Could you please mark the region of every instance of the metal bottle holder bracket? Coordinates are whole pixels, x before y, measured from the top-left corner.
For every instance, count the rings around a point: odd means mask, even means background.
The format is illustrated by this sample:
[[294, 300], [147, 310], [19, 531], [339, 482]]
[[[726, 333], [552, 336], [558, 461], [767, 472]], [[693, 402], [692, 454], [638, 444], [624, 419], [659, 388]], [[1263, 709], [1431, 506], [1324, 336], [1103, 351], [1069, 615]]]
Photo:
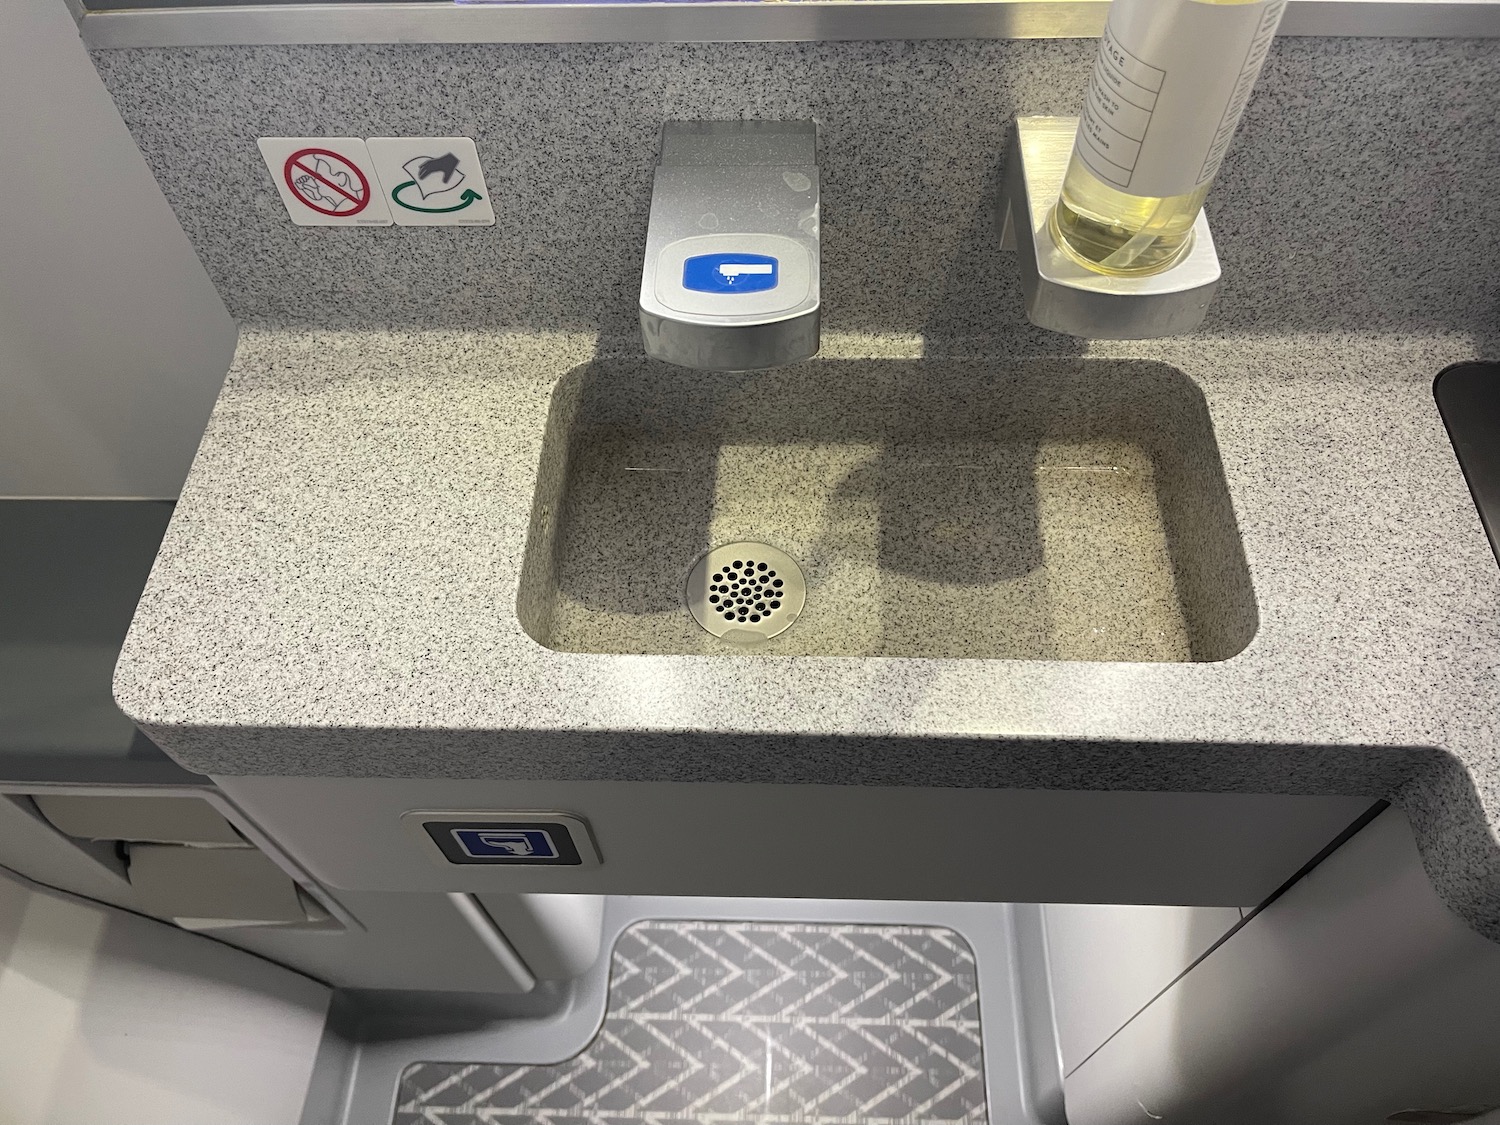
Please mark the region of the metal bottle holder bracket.
[[1077, 131], [1077, 117], [1017, 117], [1011, 135], [996, 216], [1001, 228], [1002, 249], [1017, 251], [1028, 318], [1040, 327], [1076, 336], [1106, 339], [1145, 339], [1190, 333], [1200, 325], [1220, 281], [1220, 265], [1205, 215], [1200, 213], [1195, 223], [1192, 247], [1184, 259], [1164, 272], [1138, 277], [1116, 277], [1090, 271], [1066, 255], [1055, 243], [1048, 227], [1048, 215], [1059, 195]]

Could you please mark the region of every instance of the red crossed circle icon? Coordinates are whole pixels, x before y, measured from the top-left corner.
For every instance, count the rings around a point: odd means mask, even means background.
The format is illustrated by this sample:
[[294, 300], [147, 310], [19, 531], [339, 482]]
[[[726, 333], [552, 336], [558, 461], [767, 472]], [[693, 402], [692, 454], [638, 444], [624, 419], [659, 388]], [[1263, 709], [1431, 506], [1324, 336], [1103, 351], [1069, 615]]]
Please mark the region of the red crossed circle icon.
[[362, 170], [345, 157], [326, 149], [304, 148], [291, 154], [284, 164], [284, 180], [294, 196], [303, 204], [317, 213], [334, 217], [349, 217], [359, 214], [369, 205], [371, 194], [369, 182]]

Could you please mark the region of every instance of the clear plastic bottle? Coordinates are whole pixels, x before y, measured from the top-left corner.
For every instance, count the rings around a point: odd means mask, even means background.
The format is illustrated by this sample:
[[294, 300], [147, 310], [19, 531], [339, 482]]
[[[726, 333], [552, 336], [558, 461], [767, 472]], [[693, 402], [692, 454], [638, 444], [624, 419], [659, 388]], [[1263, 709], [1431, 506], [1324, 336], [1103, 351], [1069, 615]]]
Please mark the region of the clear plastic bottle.
[[1190, 250], [1193, 226], [1258, 76], [1280, 20], [1286, 0], [1113, 0], [1080, 119], [1079, 131], [1060, 197], [1049, 218], [1052, 237], [1071, 257], [1097, 272], [1121, 275], [1149, 274], [1169, 268]]

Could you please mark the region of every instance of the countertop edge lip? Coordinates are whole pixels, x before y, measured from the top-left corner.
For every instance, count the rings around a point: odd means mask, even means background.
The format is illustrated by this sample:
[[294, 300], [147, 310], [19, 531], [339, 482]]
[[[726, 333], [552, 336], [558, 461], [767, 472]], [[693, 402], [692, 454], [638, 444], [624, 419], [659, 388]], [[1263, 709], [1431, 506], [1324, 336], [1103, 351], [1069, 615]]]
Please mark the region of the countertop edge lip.
[[245, 722], [194, 719], [129, 710], [117, 697], [116, 704], [142, 730], [189, 735], [227, 733], [251, 737], [353, 735], [363, 734], [393, 738], [421, 738], [447, 735], [467, 738], [524, 739], [529, 738], [651, 740], [702, 739], [735, 742], [870, 742], [900, 744], [997, 745], [1052, 747], [1125, 747], [1164, 751], [1204, 749], [1258, 751], [1407, 753], [1415, 756], [1438, 754], [1468, 769], [1461, 751], [1436, 739], [1380, 742], [1372, 739], [1282, 739], [1247, 737], [1138, 737], [1080, 732], [1024, 730], [902, 730], [847, 726], [838, 730], [794, 729], [771, 727], [577, 723], [548, 725], [519, 723], [504, 725], [338, 723], [334, 722]]

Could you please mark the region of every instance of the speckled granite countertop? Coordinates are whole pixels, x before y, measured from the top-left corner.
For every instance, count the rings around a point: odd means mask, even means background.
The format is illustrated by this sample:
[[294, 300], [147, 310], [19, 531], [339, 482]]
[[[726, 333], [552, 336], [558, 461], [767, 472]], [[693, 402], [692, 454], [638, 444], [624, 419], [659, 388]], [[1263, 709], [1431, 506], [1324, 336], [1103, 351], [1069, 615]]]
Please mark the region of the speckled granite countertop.
[[[515, 604], [551, 388], [600, 347], [590, 334], [246, 332], [124, 649], [114, 684], [119, 705], [186, 765], [209, 774], [744, 781], [1339, 794], [1391, 798], [1410, 815], [1432, 877], [1447, 901], [1483, 931], [1500, 937], [1500, 707], [1500, 576], [1430, 394], [1442, 366], [1477, 354], [1471, 337], [1240, 336], [1090, 345], [1087, 354], [1165, 360], [1191, 375], [1209, 404], [1258, 602], [1260, 629], [1246, 651], [1222, 663], [1142, 664], [956, 659], [597, 655], [549, 651], [521, 629]], [[825, 337], [825, 356], [920, 355], [917, 338]]]

